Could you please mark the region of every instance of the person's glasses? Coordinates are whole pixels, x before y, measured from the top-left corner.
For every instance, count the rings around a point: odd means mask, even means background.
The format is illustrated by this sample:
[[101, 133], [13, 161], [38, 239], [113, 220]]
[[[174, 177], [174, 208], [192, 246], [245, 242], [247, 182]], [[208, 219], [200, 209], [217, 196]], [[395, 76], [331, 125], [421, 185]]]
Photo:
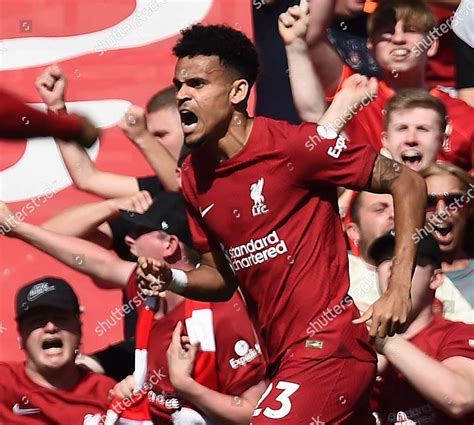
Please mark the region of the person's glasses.
[[428, 194], [427, 199], [426, 207], [427, 211], [432, 211], [436, 210], [437, 205], [439, 201], [443, 200], [446, 206], [455, 204], [458, 209], [462, 206], [464, 199], [464, 193], [460, 192], [456, 193], [432, 194]]

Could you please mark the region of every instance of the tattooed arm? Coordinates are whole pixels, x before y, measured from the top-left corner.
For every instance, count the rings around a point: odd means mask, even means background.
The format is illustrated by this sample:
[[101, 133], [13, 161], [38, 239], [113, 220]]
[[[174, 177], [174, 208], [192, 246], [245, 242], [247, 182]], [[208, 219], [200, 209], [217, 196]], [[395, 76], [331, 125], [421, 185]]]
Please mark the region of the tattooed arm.
[[411, 309], [410, 291], [411, 287], [411, 281], [415, 265], [415, 259], [417, 248], [414, 237], [416, 229], [424, 226], [426, 205], [426, 186], [423, 178], [413, 171], [399, 163], [383, 156], [379, 155], [375, 161], [370, 184], [366, 189], [371, 192], [382, 193], [389, 193], [393, 196], [395, 213], [395, 247], [393, 263], [388, 289], [384, 295], [366, 311], [363, 316], [354, 323], [361, 323], [371, 319], [370, 336], [385, 337], [387, 334], [391, 336], [402, 331]]

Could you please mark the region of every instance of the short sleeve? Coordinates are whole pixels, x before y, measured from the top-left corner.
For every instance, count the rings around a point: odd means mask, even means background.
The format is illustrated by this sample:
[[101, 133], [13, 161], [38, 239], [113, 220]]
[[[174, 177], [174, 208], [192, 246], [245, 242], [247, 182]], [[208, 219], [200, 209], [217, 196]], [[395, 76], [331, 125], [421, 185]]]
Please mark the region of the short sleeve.
[[148, 176], [146, 177], [141, 177], [137, 178], [138, 185], [140, 191], [147, 190], [150, 194], [153, 198], [154, 197], [159, 193], [163, 191], [163, 187], [160, 182], [158, 178], [155, 176]]
[[451, 357], [458, 356], [474, 359], [474, 326], [459, 322], [455, 322], [455, 326], [453, 323], [453, 330], [448, 333], [444, 339], [441, 347], [436, 358], [441, 361]]
[[230, 300], [224, 303], [214, 303], [213, 308], [215, 319], [216, 353], [218, 369], [218, 380], [223, 393], [234, 395], [240, 395], [248, 389], [264, 379], [265, 369], [265, 362], [244, 303], [238, 291]]
[[296, 183], [310, 186], [319, 183], [326, 183], [337, 186], [341, 186], [358, 191], [364, 190], [370, 178], [376, 158], [378, 154], [371, 145], [362, 143], [355, 143], [341, 135], [334, 139], [322, 139], [317, 132], [317, 124], [309, 123], [304, 123], [298, 126], [288, 126], [287, 138], [289, 142], [284, 145], [291, 162]]

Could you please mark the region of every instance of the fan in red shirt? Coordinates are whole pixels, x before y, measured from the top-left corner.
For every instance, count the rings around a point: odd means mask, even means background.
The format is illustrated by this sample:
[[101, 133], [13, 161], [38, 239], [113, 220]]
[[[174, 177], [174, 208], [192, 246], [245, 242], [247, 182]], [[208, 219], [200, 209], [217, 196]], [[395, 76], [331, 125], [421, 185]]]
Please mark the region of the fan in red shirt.
[[[370, 17], [368, 25], [369, 41], [368, 45], [383, 72], [383, 79], [380, 83], [378, 96], [376, 100], [360, 109], [345, 130], [354, 141], [369, 141], [378, 152], [381, 147], [381, 134], [383, 130], [383, 112], [387, 101], [400, 89], [414, 88], [428, 90], [426, 75], [427, 60], [436, 54], [438, 47], [439, 29], [433, 12], [423, 0], [384, 0]], [[474, 109], [460, 99], [456, 99], [440, 88], [433, 88], [430, 93], [444, 102], [448, 113], [448, 138], [438, 159], [451, 162], [468, 171], [474, 167], [474, 121], [469, 118], [473, 115]], [[323, 10], [328, 16], [319, 16], [315, 21], [319, 28], [311, 28], [312, 39], [308, 41], [313, 64], [326, 94], [331, 95], [342, 87], [342, 82], [354, 73], [337, 54], [327, 38], [325, 29], [331, 17], [331, 0], [326, 0]]]
[[[372, 317], [371, 334], [384, 336], [400, 330], [410, 311], [409, 292], [415, 246], [410, 236], [423, 221], [425, 189], [420, 177], [404, 166], [377, 154], [370, 145], [352, 144], [327, 127], [333, 128], [347, 106], [360, 101], [367, 90], [376, 91], [376, 81], [360, 76], [348, 80], [318, 125], [306, 123], [298, 126], [260, 117], [252, 119], [246, 113], [248, 97], [257, 72], [257, 56], [253, 45], [245, 35], [226, 26], [196, 26], [184, 31], [174, 51], [178, 59], [174, 80], [186, 145], [195, 149], [182, 165], [182, 184], [195, 246], [203, 252], [201, 266], [184, 274], [157, 262], [139, 271], [139, 284], [148, 296], [167, 289], [192, 299], [216, 301], [229, 300], [239, 285], [262, 340], [270, 362], [267, 374], [270, 382], [254, 413], [253, 424], [280, 423], [308, 423], [315, 420], [332, 423], [371, 423], [372, 417], [367, 403], [368, 391], [374, 377], [374, 354], [367, 342], [367, 332], [361, 324]], [[345, 243], [337, 207], [337, 189], [339, 185], [353, 188], [392, 193], [395, 202], [399, 266], [394, 268], [389, 292], [361, 318], [347, 293], [349, 285]], [[327, 322], [320, 332], [311, 334], [311, 325], [316, 319]]]
[[[427, 234], [419, 243], [416, 267], [412, 283], [412, 296], [413, 308], [408, 327], [404, 333], [386, 338], [377, 338], [375, 345], [380, 354], [378, 366], [378, 376], [372, 400], [374, 409], [378, 413], [382, 425], [422, 424], [431, 425], [471, 425], [474, 419], [474, 394], [472, 390], [474, 383], [474, 326], [459, 322], [453, 322], [432, 314], [432, 305], [436, 288], [440, 286], [443, 280], [441, 268], [441, 251], [432, 234]], [[369, 254], [378, 267], [379, 282], [382, 293], [387, 290], [387, 282], [393, 262], [394, 244], [393, 231], [374, 241], [369, 250]]]
[[[234, 395], [231, 403], [241, 407], [251, 399], [256, 403], [265, 386], [263, 380], [265, 368], [261, 350], [256, 338], [243, 301], [239, 293], [235, 293], [230, 301], [223, 303], [213, 303], [193, 301], [169, 292], [165, 298], [161, 300], [162, 305], [157, 313], [150, 332], [148, 354], [148, 380], [152, 385], [147, 394], [149, 407], [154, 424], [185, 423], [206, 424], [218, 419], [224, 422], [229, 418], [220, 417], [216, 411], [211, 412], [206, 409], [206, 405], [199, 401], [205, 394], [217, 404], [224, 405], [229, 402], [229, 395]], [[115, 391], [120, 398], [130, 397], [135, 386], [134, 376], [129, 376], [117, 385]], [[132, 273], [127, 288], [127, 293], [130, 299], [136, 297], [138, 287], [135, 273]], [[184, 327], [190, 335], [202, 335], [201, 350], [197, 351], [196, 342], [190, 347], [190, 337], [184, 335]], [[184, 351], [190, 355], [183, 355]]]
[[[211, 423], [222, 423], [234, 420], [241, 424], [249, 421], [255, 405], [265, 388], [264, 374], [265, 368], [244, 304], [237, 293], [228, 306], [185, 301], [182, 296], [170, 292], [161, 300], [155, 323], [149, 336], [149, 383], [154, 385], [150, 394], [151, 410], [157, 423], [169, 423], [171, 416], [182, 404], [188, 407], [185, 414], [202, 419], [203, 414]], [[18, 222], [7, 235], [20, 238], [32, 244], [72, 267], [97, 279], [103, 287], [125, 289], [131, 300], [116, 309], [97, 322], [96, 333], [101, 336], [117, 324], [119, 320], [143, 305], [143, 297], [137, 294], [135, 276], [136, 262], [122, 260], [107, 250], [91, 242], [79, 238], [50, 231], [26, 222]], [[180, 194], [172, 192], [161, 192], [155, 198], [151, 206], [143, 213], [121, 210], [121, 216], [133, 226], [124, 239], [132, 254], [137, 257], [148, 256], [150, 261], [164, 262], [182, 273], [193, 269], [199, 262], [199, 256], [192, 246], [184, 199]], [[178, 321], [190, 318], [192, 323], [187, 327], [190, 337], [192, 328], [197, 341], [201, 341], [202, 352], [197, 353], [195, 363], [196, 346], [184, 345], [183, 352], [191, 352], [185, 368], [180, 360], [181, 347], [176, 348], [177, 356], [168, 357], [168, 367], [163, 355], [170, 344], [171, 335], [179, 340], [182, 330], [179, 326], [173, 333]], [[12, 214], [6, 205], [0, 203], [0, 223], [8, 222]], [[80, 264], [70, 261], [74, 252], [85, 252], [89, 261]], [[216, 344], [203, 344], [213, 338]], [[136, 348], [144, 349], [139, 344], [137, 335]], [[120, 411], [118, 403], [111, 407]], [[138, 326], [140, 332], [147, 335], [142, 327]], [[184, 412], [180, 411], [175, 416], [182, 416]], [[148, 363], [141, 361], [140, 367]]]
[[12, 425], [43, 424], [98, 424], [101, 417], [107, 410], [109, 392], [116, 383], [112, 379], [92, 372], [75, 364], [81, 337], [81, 324], [78, 300], [71, 286], [62, 279], [53, 277], [43, 277], [21, 288], [17, 295], [16, 310], [21, 344], [26, 354], [26, 362], [0, 362], [0, 373], [2, 377], [0, 384], [0, 423]]

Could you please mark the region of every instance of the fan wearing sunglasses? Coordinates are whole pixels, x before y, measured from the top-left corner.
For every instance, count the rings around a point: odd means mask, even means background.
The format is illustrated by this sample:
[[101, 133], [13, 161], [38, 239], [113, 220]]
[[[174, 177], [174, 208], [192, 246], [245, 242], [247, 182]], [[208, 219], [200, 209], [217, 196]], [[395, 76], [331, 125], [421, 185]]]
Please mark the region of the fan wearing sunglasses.
[[474, 248], [473, 244], [474, 236], [473, 216], [474, 210], [474, 179], [458, 167], [448, 163], [431, 165], [421, 172], [427, 184], [428, 194], [426, 220], [426, 229], [431, 231], [439, 244], [442, 254], [442, 269], [471, 305], [474, 306]]

